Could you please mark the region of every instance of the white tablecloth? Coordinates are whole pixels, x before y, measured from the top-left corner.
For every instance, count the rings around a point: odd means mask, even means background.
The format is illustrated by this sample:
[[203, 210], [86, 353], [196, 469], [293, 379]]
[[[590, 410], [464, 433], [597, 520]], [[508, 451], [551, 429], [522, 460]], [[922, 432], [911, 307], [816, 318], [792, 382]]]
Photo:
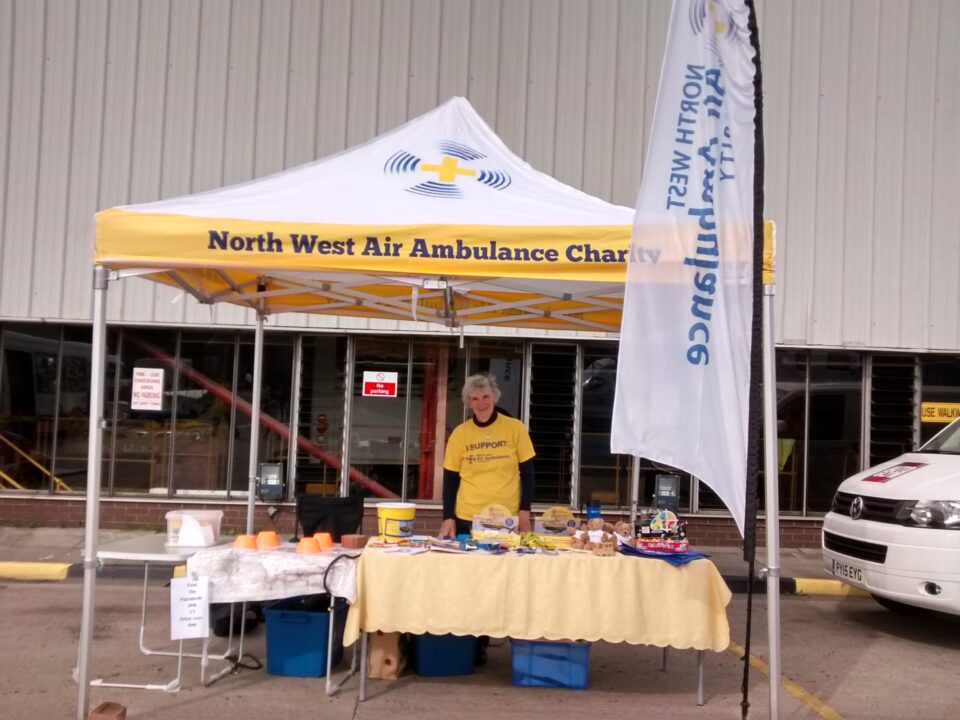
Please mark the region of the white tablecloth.
[[200, 550], [187, 560], [187, 570], [190, 577], [207, 576], [210, 582], [211, 602], [265, 601], [326, 592], [324, 585], [324, 574], [337, 557], [346, 556], [334, 564], [327, 578], [327, 586], [332, 594], [353, 603], [356, 599], [356, 560], [349, 556], [359, 555], [360, 550], [344, 551], [339, 549], [319, 554], [296, 554], [294, 545], [290, 544], [270, 551], [237, 549], [230, 547], [216, 547]]

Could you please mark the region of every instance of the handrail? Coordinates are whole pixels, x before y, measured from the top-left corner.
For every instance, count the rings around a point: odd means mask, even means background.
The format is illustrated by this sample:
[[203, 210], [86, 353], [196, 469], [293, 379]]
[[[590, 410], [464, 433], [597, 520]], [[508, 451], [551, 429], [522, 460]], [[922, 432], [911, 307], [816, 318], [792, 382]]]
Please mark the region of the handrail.
[[[72, 491], [72, 488], [49, 470], [33, 459], [30, 455], [14, 444], [0, 433], [0, 440], [6, 444], [30, 463], [48, 477], [52, 477], [57, 486], [66, 491]], [[27, 489], [14, 481], [7, 475], [0, 473], [4, 478], [13, 483], [21, 489]]]
[[26, 490], [26, 488], [11, 477], [2, 471], [0, 471], [0, 479], [4, 480], [16, 488], [22, 490]]

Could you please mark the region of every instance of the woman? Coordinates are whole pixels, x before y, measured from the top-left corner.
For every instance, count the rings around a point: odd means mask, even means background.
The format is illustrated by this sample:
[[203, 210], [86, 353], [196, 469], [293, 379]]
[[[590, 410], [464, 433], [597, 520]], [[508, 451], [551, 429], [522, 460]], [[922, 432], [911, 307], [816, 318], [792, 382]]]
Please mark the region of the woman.
[[491, 503], [504, 505], [512, 515], [518, 515], [518, 528], [521, 533], [531, 531], [530, 511], [534, 480], [533, 458], [535, 454], [529, 434], [523, 424], [495, 406], [501, 394], [492, 375], [474, 375], [467, 378], [462, 393], [464, 404], [469, 406], [474, 416], [455, 428], [447, 442], [444, 463], [443, 520], [439, 533], [441, 537], [453, 537], [460, 534], [469, 534], [473, 517]]

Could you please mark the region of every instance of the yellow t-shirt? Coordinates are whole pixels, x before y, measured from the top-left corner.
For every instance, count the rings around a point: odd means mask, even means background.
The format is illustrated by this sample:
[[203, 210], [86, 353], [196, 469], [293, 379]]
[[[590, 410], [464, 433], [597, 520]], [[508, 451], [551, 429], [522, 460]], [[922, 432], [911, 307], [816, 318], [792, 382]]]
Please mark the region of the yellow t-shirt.
[[455, 428], [447, 442], [444, 463], [444, 469], [459, 473], [461, 479], [454, 512], [458, 518], [469, 521], [491, 503], [503, 504], [515, 515], [519, 511], [520, 499], [519, 464], [533, 458], [535, 454], [527, 429], [519, 420], [498, 413], [493, 423], [482, 428], [471, 419]]

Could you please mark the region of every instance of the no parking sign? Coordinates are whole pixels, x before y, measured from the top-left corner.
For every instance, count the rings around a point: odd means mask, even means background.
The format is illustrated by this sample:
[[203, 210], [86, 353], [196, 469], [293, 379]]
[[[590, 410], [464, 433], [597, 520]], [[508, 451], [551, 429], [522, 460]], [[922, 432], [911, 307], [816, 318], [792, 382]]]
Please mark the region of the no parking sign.
[[394, 372], [372, 371], [364, 371], [363, 376], [363, 382], [362, 395], [365, 397], [397, 397], [398, 373]]

